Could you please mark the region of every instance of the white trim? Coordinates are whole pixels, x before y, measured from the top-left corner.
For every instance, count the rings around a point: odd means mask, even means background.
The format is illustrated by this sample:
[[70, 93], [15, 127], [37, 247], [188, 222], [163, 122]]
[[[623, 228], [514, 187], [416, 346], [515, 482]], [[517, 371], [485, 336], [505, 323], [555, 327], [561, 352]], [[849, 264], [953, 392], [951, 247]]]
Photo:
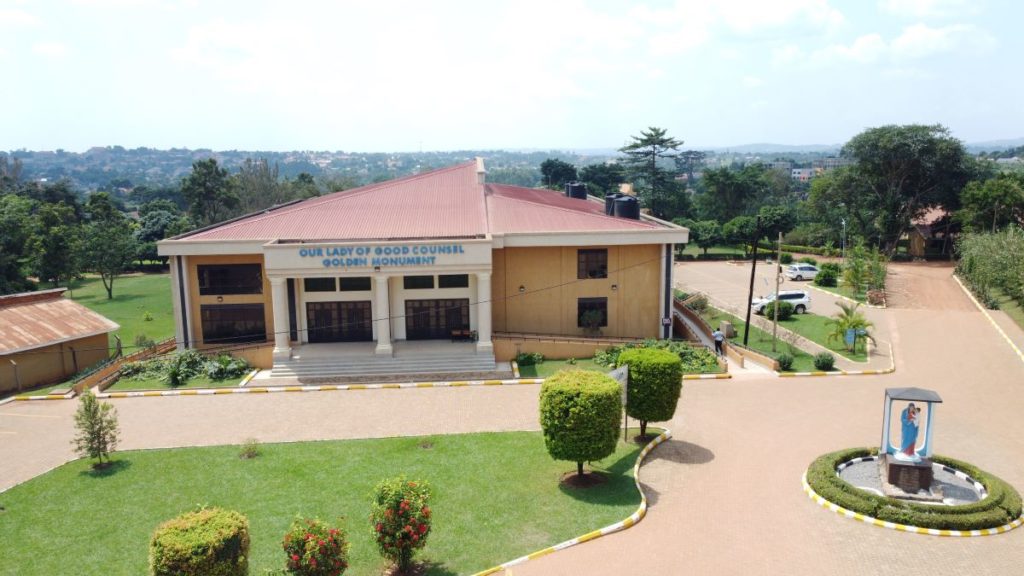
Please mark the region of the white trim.
[[634, 245], [657, 244], [684, 244], [688, 242], [688, 229], [655, 229], [651, 230], [617, 230], [582, 232], [546, 232], [494, 234], [494, 248], [547, 246]]
[[181, 350], [184, 348], [184, 343], [185, 339], [184, 328], [181, 323], [183, 302], [181, 296], [181, 290], [182, 284], [179, 283], [178, 274], [179, 256], [170, 256], [170, 273], [172, 300], [172, 312], [174, 320], [176, 349]]
[[221, 240], [193, 240], [183, 239], [181, 240], [165, 240], [158, 242], [157, 246], [159, 255], [163, 256], [204, 255], [220, 256], [225, 255], [252, 254], [263, 254], [263, 246], [269, 240], [251, 240], [243, 241]]

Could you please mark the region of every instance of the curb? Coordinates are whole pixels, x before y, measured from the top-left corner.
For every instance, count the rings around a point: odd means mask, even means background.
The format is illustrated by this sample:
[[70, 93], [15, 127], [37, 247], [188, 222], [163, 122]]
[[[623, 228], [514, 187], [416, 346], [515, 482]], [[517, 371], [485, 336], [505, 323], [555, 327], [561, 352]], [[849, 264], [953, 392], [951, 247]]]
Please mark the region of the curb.
[[682, 378], [685, 380], [700, 380], [723, 379], [730, 379], [733, 377], [731, 373], [716, 373], [714, 374], [684, 374]]
[[16, 396], [3, 402], [16, 401], [50, 400], [58, 400], [71, 399], [75, 397], [74, 391], [64, 395], [45, 395], [23, 396]]
[[895, 372], [895, 362], [893, 352], [892, 344], [889, 343], [890, 356], [891, 364], [889, 368], [883, 369], [875, 369], [848, 371], [836, 371], [826, 372], [822, 371], [804, 372], [776, 372], [779, 378], [807, 377], [832, 376], [849, 376], [872, 375], [878, 375], [887, 374]]
[[952, 277], [978, 309], [982, 312], [985, 317], [1009, 345], [1022, 361], [1024, 361], [1024, 353], [1012, 340], [991, 316], [986, 308], [982, 306], [973, 294], [962, 282], [956, 274], [953, 274]]
[[646, 496], [640, 484], [639, 475], [640, 466], [647, 455], [657, 446], [672, 437], [671, 430], [665, 430], [643, 448], [638, 456], [633, 468], [635, 485], [641, 496], [641, 502], [636, 511], [626, 519], [605, 527], [512, 560], [476, 573], [472, 576], [487, 576], [540, 557], [632, 527], [642, 520], [646, 514], [648, 505]]
[[350, 384], [325, 385], [248, 387], [172, 390], [158, 390], [123, 392], [106, 392], [97, 394], [97, 399], [177, 396], [192, 396], [294, 392], [311, 392], [422, 388], [468, 387], [473, 386], [505, 386], [539, 384], [545, 380], [538, 378], [532, 379], [482, 380], [432, 382]]
[[1007, 532], [1024, 524], [1024, 515], [1011, 522], [995, 528], [968, 531], [931, 529], [888, 522], [848, 510], [828, 501], [816, 493], [806, 481], [806, 470], [801, 479], [803, 490], [812, 500], [821, 506], [842, 516], [872, 525], [905, 532], [927, 535], [947, 537], [971, 537], [995, 535]]
[[521, 378], [519, 367], [517, 361], [513, 360], [509, 362], [513, 373], [513, 377], [517, 379]]
[[256, 375], [261, 370], [257, 369], [254, 369], [247, 374], [240, 382], [237, 387], [245, 387]]
[[877, 309], [887, 309], [887, 305], [874, 305], [858, 301], [843, 295], [823, 289], [814, 285], [812, 280], [807, 286], [812, 289], [827, 295], [835, 297], [854, 304], [858, 304], [863, 307]]

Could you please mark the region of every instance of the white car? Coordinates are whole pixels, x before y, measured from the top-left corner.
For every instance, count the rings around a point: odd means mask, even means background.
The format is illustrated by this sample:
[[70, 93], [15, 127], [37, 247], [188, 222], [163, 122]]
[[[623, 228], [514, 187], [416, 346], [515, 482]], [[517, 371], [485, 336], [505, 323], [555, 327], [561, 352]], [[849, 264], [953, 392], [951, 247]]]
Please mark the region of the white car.
[[803, 280], [813, 280], [819, 272], [819, 267], [805, 263], [791, 264], [787, 267], [784, 273], [786, 277], [792, 280], [802, 281]]
[[[801, 314], [807, 312], [810, 307], [811, 300], [809, 292], [802, 290], [796, 290], [792, 291], [780, 291], [780, 299], [793, 305], [794, 313]], [[776, 296], [774, 293], [767, 296], [754, 299], [751, 304], [753, 312], [759, 314], [763, 313], [764, 307], [771, 302], [775, 301]]]

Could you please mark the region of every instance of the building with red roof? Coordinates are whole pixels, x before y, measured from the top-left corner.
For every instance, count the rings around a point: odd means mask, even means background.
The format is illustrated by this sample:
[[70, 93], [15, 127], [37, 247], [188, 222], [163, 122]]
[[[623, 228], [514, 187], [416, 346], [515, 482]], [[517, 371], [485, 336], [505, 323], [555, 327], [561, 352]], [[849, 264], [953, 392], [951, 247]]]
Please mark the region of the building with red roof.
[[285, 360], [306, 343], [371, 341], [376, 355], [393, 355], [395, 341], [475, 339], [478, 355], [503, 358], [513, 353], [500, 342], [509, 333], [557, 336], [639, 338], [666, 336], [669, 330], [662, 322], [671, 316], [672, 245], [688, 241], [687, 229], [639, 213], [635, 197], [596, 199], [576, 188], [565, 194], [555, 191], [487, 183], [482, 159], [446, 168], [275, 207], [160, 242], [159, 253], [171, 258], [177, 338], [182, 347], [272, 341], [274, 360]]

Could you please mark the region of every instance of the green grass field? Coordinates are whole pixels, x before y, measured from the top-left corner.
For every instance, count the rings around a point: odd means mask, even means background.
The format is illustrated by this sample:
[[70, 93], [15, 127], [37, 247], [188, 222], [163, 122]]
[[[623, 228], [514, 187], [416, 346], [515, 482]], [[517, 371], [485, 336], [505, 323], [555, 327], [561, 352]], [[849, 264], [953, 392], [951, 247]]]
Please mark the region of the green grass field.
[[[173, 337], [174, 331], [170, 278], [168, 274], [137, 274], [116, 278], [113, 288], [113, 299], [109, 300], [100, 278], [96, 276], [87, 276], [84, 280], [73, 283], [72, 290], [72, 299], [119, 324], [121, 328], [115, 332], [121, 339], [126, 354], [134, 351], [134, 340], [138, 334], [143, 334], [157, 342]], [[145, 312], [151, 313], [152, 320], [145, 320]], [[111, 348], [115, 348], [115, 341], [111, 335]]]
[[829, 292], [846, 297], [861, 303], [866, 303], [865, 294], [854, 291], [851, 287], [841, 284], [839, 286], [833, 287], [827, 287], [815, 285], [813, 287]]
[[352, 544], [350, 575], [381, 575], [383, 564], [372, 541], [369, 521], [371, 491], [379, 480], [402, 473], [431, 483], [434, 526], [426, 546], [416, 557], [430, 563], [426, 574], [449, 575], [475, 572], [615, 522], [629, 516], [641, 501], [632, 480], [632, 468], [640, 447], [620, 441], [616, 453], [593, 467], [608, 473], [608, 483], [586, 490], [562, 488], [558, 482], [562, 473], [575, 469], [574, 463], [551, 460], [546, 452], [541, 434], [521, 432], [261, 445], [262, 454], [253, 460], [240, 460], [238, 446], [228, 446], [115, 453], [113, 467], [100, 474], [92, 472], [88, 460], [74, 461], [0, 494], [0, 574], [34, 575], [73, 574], [81, 575], [146, 574], [149, 537], [158, 524], [198, 505], [222, 506], [247, 515], [252, 539], [250, 574], [262, 574], [285, 567], [280, 539], [296, 516], [316, 516], [332, 522], [341, 517]]
[[237, 387], [241, 381], [242, 377], [219, 380], [213, 380], [205, 376], [200, 376], [188, 380], [183, 386], [171, 387], [163, 378], [122, 378], [105, 390], [110, 392], [119, 391], [150, 390], [168, 390], [192, 388], [214, 388]]
[[[706, 251], [710, 255], [724, 255], [722, 254], [732, 255], [738, 258], [744, 258], [745, 254], [742, 247], [730, 246], [713, 246]], [[700, 256], [704, 254], [704, 250], [700, 248], [694, 243], [688, 243], [682, 253], [685, 255]]]
[[546, 378], [563, 369], [572, 369], [589, 370], [606, 372], [612, 369], [594, 363], [593, 358], [586, 358], [584, 359], [576, 359], [575, 364], [571, 364], [566, 360], [546, 360], [539, 365], [523, 366], [519, 365], [520, 376], [524, 378]]
[[999, 309], [1006, 313], [1018, 326], [1024, 329], [1024, 307], [997, 288], [991, 288], [992, 294], [999, 304]]

